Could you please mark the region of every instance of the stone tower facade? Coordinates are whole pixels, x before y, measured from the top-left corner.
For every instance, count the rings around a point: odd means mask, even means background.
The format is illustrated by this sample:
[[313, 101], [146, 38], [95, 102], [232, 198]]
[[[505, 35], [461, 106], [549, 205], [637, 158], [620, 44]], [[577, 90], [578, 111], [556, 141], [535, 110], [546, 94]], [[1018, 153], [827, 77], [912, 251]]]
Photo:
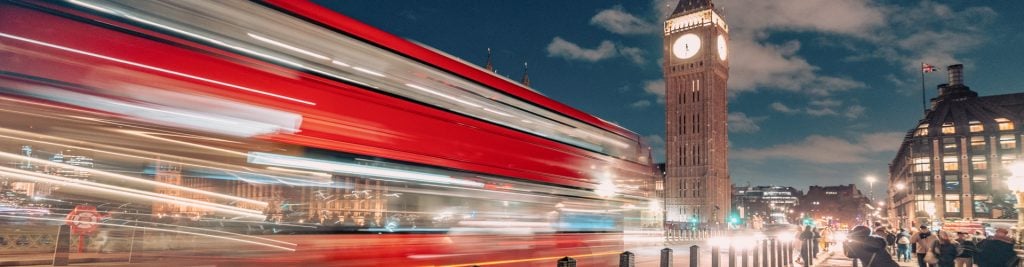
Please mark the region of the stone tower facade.
[[666, 85], [666, 179], [665, 183], [666, 223], [700, 222], [713, 224], [725, 222], [730, 213], [731, 181], [728, 168], [727, 99], [729, 28], [709, 0], [681, 0], [672, 14], [664, 23], [664, 77]]

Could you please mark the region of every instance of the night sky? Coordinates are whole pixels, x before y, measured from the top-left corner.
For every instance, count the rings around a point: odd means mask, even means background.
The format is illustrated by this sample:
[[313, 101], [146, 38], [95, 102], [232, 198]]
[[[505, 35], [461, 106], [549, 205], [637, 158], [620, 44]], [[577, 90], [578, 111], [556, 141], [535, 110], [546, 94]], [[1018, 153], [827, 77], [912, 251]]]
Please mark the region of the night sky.
[[[724, 9], [724, 18], [731, 27], [729, 91], [730, 171], [736, 184], [807, 186], [857, 183], [867, 189], [864, 177], [872, 174], [886, 181], [888, 166], [904, 134], [922, 118], [920, 61], [939, 67], [939, 72], [925, 74], [927, 98], [935, 97], [935, 86], [946, 81], [945, 65], [964, 63], [966, 84], [981, 95], [1022, 92], [1024, 52], [1019, 46], [1024, 42], [1024, 4], [1014, 1], [941, 1], [721, 0], [714, 3]], [[523, 73], [523, 62], [528, 62], [532, 87], [550, 97], [640, 133], [655, 149], [655, 159], [664, 161], [664, 120], [661, 23], [676, 4], [670, 0], [640, 1], [470, 1], [319, 1], [323, 5], [402, 37], [419, 42], [482, 66], [486, 60], [486, 48], [494, 49], [493, 61], [498, 73], [518, 81]], [[884, 193], [884, 184], [876, 186], [876, 193]]]

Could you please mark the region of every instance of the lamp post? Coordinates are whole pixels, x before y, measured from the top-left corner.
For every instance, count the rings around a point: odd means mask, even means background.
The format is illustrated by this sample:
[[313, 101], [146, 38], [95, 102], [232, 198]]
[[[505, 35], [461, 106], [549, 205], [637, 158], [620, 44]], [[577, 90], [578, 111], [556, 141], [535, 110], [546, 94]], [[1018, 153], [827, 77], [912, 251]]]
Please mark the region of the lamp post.
[[1021, 238], [1024, 237], [1024, 215], [1024, 203], [1021, 202], [1024, 200], [1024, 162], [1018, 161], [1008, 166], [1009, 176], [1006, 183], [1008, 189], [1014, 192], [1016, 197], [1017, 203], [1015, 207], [1018, 213], [1018, 220], [1017, 224], [1014, 228], [1017, 241], [1016, 248], [1020, 249], [1022, 247]]
[[874, 200], [873, 195], [874, 191], [873, 188], [873, 184], [875, 183], [877, 179], [873, 176], [867, 176], [866, 179], [869, 184], [869, 200], [873, 201]]
[[[874, 204], [873, 191], [873, 185], [876, 180], [877, 179], [873, 176], [869, 176], [865, 177], [865, 179], [869, 184], [869, 191], [868, 200], [869, 206]], [[872, 215], [871, 214], [867, 214], [867, 218], [868, 224], [869, 227], [873, 227], [873, 223], [874, 219]], [[873, 207], [877, 212], [878, 207]]]
[[904, 223], [905, 217], [904, 212], [902, 212], [902, 206], [898, 204], [898, 201], [896, 197], [901, 192], [906, 189], [906, 184], [902, 183], [896, 183], [894, 186], [897, 192], [893, 194], [893, 204], [889, 207], [893, 210], [897, 217], [899, 227], [901, 228], [905, 227], [905, 221]]

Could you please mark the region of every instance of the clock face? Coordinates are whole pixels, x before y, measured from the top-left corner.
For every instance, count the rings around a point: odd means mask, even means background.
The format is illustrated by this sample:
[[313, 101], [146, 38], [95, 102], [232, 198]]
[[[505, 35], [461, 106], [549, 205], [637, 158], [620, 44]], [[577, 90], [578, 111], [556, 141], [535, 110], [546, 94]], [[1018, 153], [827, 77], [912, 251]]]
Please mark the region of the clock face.
[[682, 59], [687, 59], [692, 57], [698, 53], [701, 47], [701, 39], [695, 34], [690, 33], [682, 36], [675, 40], [672, 47], [672, 52], [677, 58]]
[[727, 47], [726, 40], [724, 36], [725, 35], [719, 35], [717, 38], [717, 47], [719, 58], [723, 61], [727, 59]]

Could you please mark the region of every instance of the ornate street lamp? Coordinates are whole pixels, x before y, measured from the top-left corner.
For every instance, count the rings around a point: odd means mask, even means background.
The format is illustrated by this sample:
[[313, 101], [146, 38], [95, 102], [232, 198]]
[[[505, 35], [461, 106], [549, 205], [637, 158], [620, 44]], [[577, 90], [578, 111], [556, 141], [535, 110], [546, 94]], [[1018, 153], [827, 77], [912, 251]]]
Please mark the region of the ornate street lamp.
[[1018, 249], [1022, 247], [1022, 237], [1024, 237], [1024, 211], [1024, 194], [1024, 162], [1020, 162], [1018, 161], [1008, 166], [1009, 176], [1006, 183], [1008, 189], [1014, 192], [1016, 197], [1017, 203], [1015, 207], [1017, 209], [1018, 221], [1015, 229], [1017, 242], [1016, 246]]

